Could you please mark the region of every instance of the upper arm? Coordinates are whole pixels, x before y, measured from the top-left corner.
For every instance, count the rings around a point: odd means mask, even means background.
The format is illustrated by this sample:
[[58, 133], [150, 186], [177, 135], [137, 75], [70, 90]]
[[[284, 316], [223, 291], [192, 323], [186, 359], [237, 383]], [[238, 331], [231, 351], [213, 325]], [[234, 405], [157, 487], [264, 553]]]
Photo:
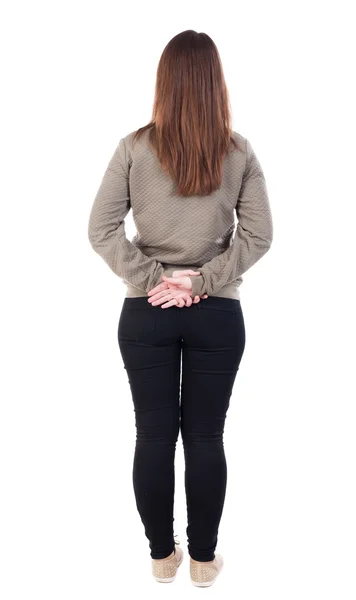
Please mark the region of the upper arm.
[[123, 138], [121, 138], [108, 164], [103, 176], [95, 197], [90, 215], [88, 227], [88, 234], [92, 243], [102, 241], [116, 231], [131, 208], [130, 201], [129, 176], [129, 170], [125, 142]]
[[242, 228], [252, 237], [259, 238], [272, 241], [272, 220], [269, 201], [267, 186], [263, 170], [259, 160], [250, 142], [246, 138], [246, 155], [245, 166], [241, 186], [236, 205], [236, 209], [239, 225]]

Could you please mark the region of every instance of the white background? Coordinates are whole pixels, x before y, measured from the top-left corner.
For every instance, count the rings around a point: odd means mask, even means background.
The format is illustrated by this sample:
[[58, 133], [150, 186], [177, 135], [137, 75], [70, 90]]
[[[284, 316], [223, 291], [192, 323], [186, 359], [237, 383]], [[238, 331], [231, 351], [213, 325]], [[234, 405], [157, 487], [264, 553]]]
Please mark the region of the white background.
[[[240, 291], [248, 341], [231, 400], [224, 437], [228, 464], [228, 489], [217, 551], [225, 557], [224, 572], [206, 595], [247, 600], [356, 599], [355, 380], [355, 157], [354, 22], [351, 18], [352, 2], [108, 2], [71, 2], [19, 2], [3, 6], [1, 22], [2, 91], [1, 96], [1, 235], [2, 281], [1, 340], [3, 348], [1, 387], [1, 532], [1, 599], [110, 600], [125, 596], [191, 598], [201, 593], [190, 584], [187, 552], [175, 582], [167, 588], [151, 578], [149, 548], [134, 502], [131, 474], [135, 432], [133, 405], [117, 342], [117, 325], [126, 288], [90, 246], [87, 235], [89, 212], [107, 164], [120, 138], [150, 121], [157, 64], [166, 43], [179, 32], [190, 28], [210, 34], [220, 51], [232, 106], [233, 128], [249, 139], [264, 169], [274, 218], [275, 238], [270, 252], [246, 274]], [[179, 438], [176, 463], [176, 533], [186, 551], [182, 446]], [[125, 223], [129, 240], [135, 234], [130, 213]]]

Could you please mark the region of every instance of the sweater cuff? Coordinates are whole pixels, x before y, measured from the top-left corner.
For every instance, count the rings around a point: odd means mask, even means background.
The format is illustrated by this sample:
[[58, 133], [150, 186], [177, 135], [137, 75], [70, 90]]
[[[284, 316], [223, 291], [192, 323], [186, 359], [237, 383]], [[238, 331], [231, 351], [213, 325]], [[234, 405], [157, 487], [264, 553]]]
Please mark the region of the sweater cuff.
[[202, 275], [196, 275], [194, 276], [190, 276], [190, 278], [192, 282], [192, 289], [190, 293], [193, 299], [196, 295], [201, 296], [206, 292], [204, 291], [205, 285]]

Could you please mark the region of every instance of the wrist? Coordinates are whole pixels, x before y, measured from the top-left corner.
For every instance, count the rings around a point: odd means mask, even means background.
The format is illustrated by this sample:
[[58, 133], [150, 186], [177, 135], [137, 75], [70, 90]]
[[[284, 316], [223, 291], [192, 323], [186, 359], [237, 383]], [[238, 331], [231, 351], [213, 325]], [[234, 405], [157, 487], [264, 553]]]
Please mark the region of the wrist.
[[193, 298], [197, 295], [197, 296], [201, 296], [205, 293], [204, 286], [205, 286], [204, 281], [202, 275], [199, 275], [195, 276], [190, 276], [190, 277], [192, 284], [192, 288], [190, 291], [190, 293]]

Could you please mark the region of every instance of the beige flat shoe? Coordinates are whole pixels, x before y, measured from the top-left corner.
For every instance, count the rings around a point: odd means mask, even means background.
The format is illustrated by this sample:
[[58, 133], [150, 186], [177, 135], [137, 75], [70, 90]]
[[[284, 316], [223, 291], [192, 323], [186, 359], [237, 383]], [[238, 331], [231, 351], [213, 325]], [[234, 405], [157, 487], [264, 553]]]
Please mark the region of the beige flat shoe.
[[193, 585], [200, 587], [207, 587], [212, 585], [215, 581], [222, 569], [224, 564], [222, 555], [216, 554], [213, 562], [200, 562], [194, 561], [190, 558], [190, 575]]
[[171, 558], [159, 559], [152, 559], [152, 574], [155, 580], [162, 583], [166, 583], [173, 582], [176, 576], [178, 567], [179, 567], [183, 560], [184, 554], [181, 548], [177, 545], [180, 542], [176, 541], [175, 544], [175, 554]]

